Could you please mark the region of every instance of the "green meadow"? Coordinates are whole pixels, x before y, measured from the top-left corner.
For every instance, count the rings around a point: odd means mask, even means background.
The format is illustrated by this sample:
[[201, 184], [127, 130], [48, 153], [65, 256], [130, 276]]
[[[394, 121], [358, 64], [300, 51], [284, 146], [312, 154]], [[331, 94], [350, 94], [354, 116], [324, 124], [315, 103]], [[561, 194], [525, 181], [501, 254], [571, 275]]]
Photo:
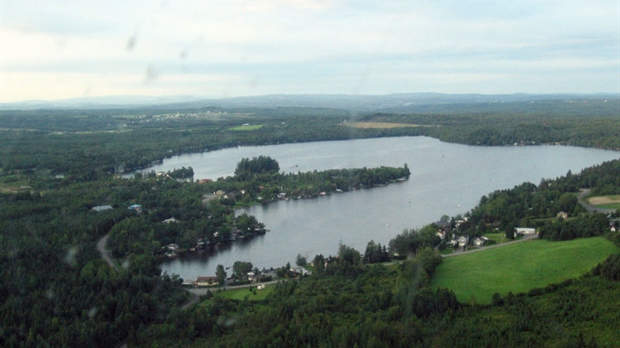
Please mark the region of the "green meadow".
[[[214, 288], [214, 294], [218, 297], [243, 301], [247, 298], [248, 301], [257, 301], [264, 300], [269, 294], [273, 292], [275, 286], [268, 286], [261, 290], [256, 290], [256, 286], [253, 286], [252, 289], [246, 288], [227, 290], [220, 291]], [[210, 299], [203, 302], [202, 305], [206, 305], [206, 304], [211, 302], [211, 299]]]
[[260, 124], [259, 125], [255, 125], [239, 126], [230, 128], [227, 130], [234, 131], [250, 131], [257, 130], [263, 127], [265, 125]]
[[603, 237], [592, 237], [560, 242], [554, 242], [538, 239], [444, 259], [442, 263], [436, 270], [431, 282], [432, 287], [448, 288], [454, 291], [459, 301], [465, 303], [490, 303], [492, 295], [496, 292], [503, 296], [512, 293], [526, 292], [534, 288], [542, 288], [550, 284], [558, 283], [570, 278], [578, 277], [586, 273], [599, 263], [606, 259], [610, 254], [620, 252], [620, 248]]

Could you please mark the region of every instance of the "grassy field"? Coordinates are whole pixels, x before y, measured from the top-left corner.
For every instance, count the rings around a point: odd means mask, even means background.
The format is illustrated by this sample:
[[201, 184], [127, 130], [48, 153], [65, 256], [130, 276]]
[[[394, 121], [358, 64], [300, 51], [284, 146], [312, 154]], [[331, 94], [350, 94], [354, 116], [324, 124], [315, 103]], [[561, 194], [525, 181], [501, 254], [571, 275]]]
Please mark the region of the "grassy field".
[[227, 130], [234, 131], [250, 131], [257, 130], [263, 127], [265, 125], [259, 124], [261, 125], [255, 125], [239, 126], [230, 128]]
[[368, 129], [374, 128], [379, 129], [399, 128], [406, 127], [432, 127], [428, 125], [409, 124], [403, 123], [398, 123], [376, 122], [350, 122], [345, 125], [355, 128]]
[[[219, 296], [225, 298], [234, 299], [242, 301], [247, 297], [251, 301], [257, 301], [265, 299], [273, 290], [274, 288], [273, 286], [269, 286], [264, 289], [260, 290], [256, 290], [256, 295], [251, 291], [247, 288], [231, 290], [225, 291], [217, 294]], [[253, 287], [254, 290], [257, 287]]]
[[497, 233], [488, 233], [484, 235], [485, 237], [489, 238], [490, 241], [494, 241], [497, 244], [501, 244], [514, 241], [507, 238], [506, 237], [504, 232], [499, 232]]
[[602, 196], [592, 197], [588, 199], [588, 203], [595, 206], [599, 208], [608, 209], [620, 209], [620, 195], [610, 195], [606, 196]]
[[534, 288], [542, 288], [549, 284], [556, 283], [585, 274], [597, 264], [607, 258], [610, 254], [620, 252], [619, 248], [603, 237], [596, 237], [563, 242], [551, 242], [543, 240], [533, 240], [479, 252], [444, 259], [442, 263], [436, 270], [431, 282], [433, 288], [439, 287], [448, 288], [454, 291], [459, 301], [466, 303], [490, 303], [492, 295], [497, 291], [501, 296], [510, 293], [526, 292]]

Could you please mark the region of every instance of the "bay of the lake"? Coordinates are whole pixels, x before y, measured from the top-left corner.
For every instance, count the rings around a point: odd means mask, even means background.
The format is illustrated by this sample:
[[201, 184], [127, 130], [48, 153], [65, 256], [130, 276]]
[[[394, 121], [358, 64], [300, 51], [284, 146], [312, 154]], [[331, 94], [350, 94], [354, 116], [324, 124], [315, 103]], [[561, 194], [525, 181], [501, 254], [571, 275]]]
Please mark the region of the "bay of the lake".
[[245, 243], [235, 243], [210, 255], [195, 254], [162, 262], [161, 269], [171, 274], [178, 274], [185, 279], [214, 275], [218, 263], [230, 268], [235, 261], [248, 261], [258, 268], [280, 267], [289, 262], [294, 265], [298, 253], [310, 260], [317, 254], [336, 255], [339, 243], [354, 247], [362, 253], [370, 239], [385, 245], [405, 228], [418, 228], [438, 220], [443, 215], [454, 216], [465, 213], [474, 208], [482, 196], [499, 189], [508, 189], [524, 182], [539, 184], [542, 179], [552, 179], [566, 174], [569, 170], [575, 174], [586, 168], [611, 160], [620, 158], [620, 152], [616, 151], [563, 146], [536, 146], [482, 147], [445, 143], [429, 137], [395, 137], [386, 138], [320, 142], [232, 148], [210, 152], [177, 156], [166, 160], [162, 164], [144, 170], [166, 171], [183, 167], [193, 167], [196, 179], [225, 177], [233, 174], [237, 164], [241, 159], [264, 155], [277, 159], [283, 172], [302, 172], [329, 169], [408, 165], [412, 174], [408, 181], [387, 186], [332, 195], [314, 199], [281, 201], [265, 206], [256, 206], [240, 211], [256, 216], [259, 221], [265, 223], [270, 232]]

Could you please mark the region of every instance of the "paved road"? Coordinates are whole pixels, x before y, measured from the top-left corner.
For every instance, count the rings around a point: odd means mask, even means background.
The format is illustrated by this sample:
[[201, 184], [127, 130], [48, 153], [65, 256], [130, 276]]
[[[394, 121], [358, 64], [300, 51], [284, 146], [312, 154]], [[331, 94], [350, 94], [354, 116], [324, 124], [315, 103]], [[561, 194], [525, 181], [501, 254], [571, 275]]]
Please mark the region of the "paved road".
[[451, 254], [441, 255], [444, 257], [450, 257], [462, 255], [470, 253], [482, 251], [495, 248], [513, 244], [528, 241], [533, 240], [538, 238], [538, 234], [533, 234], [535, 235], [525, 235], [520, 239], [513, 241], [500, 244], [493, 245], [466, 251], [457, 251]]

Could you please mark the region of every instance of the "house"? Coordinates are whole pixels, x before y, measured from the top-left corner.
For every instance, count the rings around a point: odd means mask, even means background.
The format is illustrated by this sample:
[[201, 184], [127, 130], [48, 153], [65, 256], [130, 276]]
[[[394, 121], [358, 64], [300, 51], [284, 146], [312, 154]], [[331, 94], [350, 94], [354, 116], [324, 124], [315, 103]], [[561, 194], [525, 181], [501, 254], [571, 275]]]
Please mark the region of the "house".
[[177, 223], [180, 221], [178, 220], [173, 217], [171, 217], [171, 218], [163, 220], [162, 223], [168, 223], [166, 224], [173, 223]]
[[127, 208], [136, 212], [139, 214], [142, 212], [142, 206], [138, 204], [134, 204], [130, 206]]
[[483, 246], [488, 240], [488, 238], [486, 237], [477, 237], [473, 239], [473, 242], [474, 246]]
[[517, 235], [521, 234], [522, 235], [531, 235], [536, 234], [536, 229], [534, 228], [527, 228], [519, 227], [514, 229]]
[[298, 267], [292, 267], [290, 268], [290, 272], [305, 276], [306, 275], [310, 275], [311, 273], [312, 272], [306, 269], [307, 268], [300, 266], [296, 266]]
[[209, 287], [218, 286], [219, 284], [217, 277], [197, 277], [197, 278], [194, 282], [194, 287]]
[[464, 236], [462, 236], [458, 238], [458, 243], [459, 247], [463, 247], [467, 245], [469, 240], [468, 241], [468, 237]]
[[91, 210], [96, 212], [100, 212], [113, 209], [114, 208], [110, 205], [102, 205], [100, 206], [96, 206], [91, 209]]
[[282, 192], [278, 194], [277, 197], [277, 198], [281, 200], [286, 198], [286, 193]]
[[562, 211], [558, 212], [560, 213], [557, 213], [556, 217], [559, 219], [566, 219], [568, 218], [568, 214], [566, 212]]
[[179, 246], [177, 244], [171, 243], [166, 246], [169, 251], [175, 251], [179, 249]]

